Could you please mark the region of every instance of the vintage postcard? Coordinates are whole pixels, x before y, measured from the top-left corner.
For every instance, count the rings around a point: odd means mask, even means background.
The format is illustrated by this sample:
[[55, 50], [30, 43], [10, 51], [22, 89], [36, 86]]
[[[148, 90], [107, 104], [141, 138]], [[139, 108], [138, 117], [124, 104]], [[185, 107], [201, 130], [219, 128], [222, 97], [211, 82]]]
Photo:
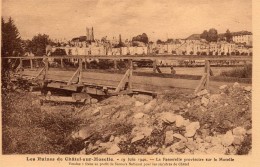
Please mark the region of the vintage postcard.
[[259, 166], [258, 158], [259, 135], [256, 131], [259, 127], [259, 116], [257, 112], [260, 108], [257, 102], [258, 84], [259, 25], [257, 25], [259, 18], [259, 2], [250, 0], [81, 0], [1, 0], [1, 7], [1, 157], [0, 166], [134, 166], [178, 166], [182, 167], [205, 166]]

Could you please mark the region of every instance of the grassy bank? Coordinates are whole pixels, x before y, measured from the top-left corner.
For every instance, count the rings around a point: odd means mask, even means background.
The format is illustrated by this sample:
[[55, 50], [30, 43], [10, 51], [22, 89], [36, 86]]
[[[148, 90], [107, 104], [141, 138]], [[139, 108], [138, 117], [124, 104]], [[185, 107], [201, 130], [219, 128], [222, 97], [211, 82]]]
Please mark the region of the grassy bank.
[[48, 111], [40, 109], [40, 102], [37, 97], [33, 95], [23, 91], [15, 92], [3, 91], [2, 98], [2, 141], [3, 154], [49, 154], [47, 153], [56, 154], [68, 154], [77, 152], [80, 146], [80, 139], [73, 139], [70, 135], [72, 131], [76, 130], [79, 126], [81, 120], [75, 116], [73, 110], [68, 109], [67, 111]]

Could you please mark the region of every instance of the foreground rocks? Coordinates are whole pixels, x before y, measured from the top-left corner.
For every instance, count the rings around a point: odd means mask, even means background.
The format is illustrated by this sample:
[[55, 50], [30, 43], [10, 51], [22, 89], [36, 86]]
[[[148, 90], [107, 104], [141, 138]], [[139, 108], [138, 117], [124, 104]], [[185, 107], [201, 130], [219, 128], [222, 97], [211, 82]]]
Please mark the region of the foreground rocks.
[[181, 92], [179, 91], [166, 93], [155, 99], [145, 95], [140, 96], [136, 95], [132, 97], [128, 96], [111, 97], [98, 104], [94, 104], [87, 107], [78, 114], [85, 118], [86, 126], [79, 131], [85, 137], [90, 136], [86, 134], [92, 134], [85, 143], [86, 154], [248, 154], [251, 149], [251, 88], [247, 87], [242, 87], [238, 82], [231, 86], [224, 85], [219, 87], [219, 92], [211, 95], [207, 90], [203, 90], [195, 96], [191, 96], [189, 92]]

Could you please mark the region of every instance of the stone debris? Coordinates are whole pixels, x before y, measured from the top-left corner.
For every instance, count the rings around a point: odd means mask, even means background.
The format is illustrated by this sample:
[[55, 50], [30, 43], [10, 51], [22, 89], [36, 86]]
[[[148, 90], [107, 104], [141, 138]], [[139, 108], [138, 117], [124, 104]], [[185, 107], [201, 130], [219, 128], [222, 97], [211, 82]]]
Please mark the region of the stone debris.
[[221, 96], [220, 94], [212, 94], [210, 97], [210, 102], [218, 102], [220, 100]]
[[171, 144], [173, 141], [173, 131], [171, 130], [172, 131], [167, 131], [165, 134], [165, 145]]
[[233, 135], [238, 136], [244, 136], [246, 134], [246, 130], [242, 127], [237, 127], [233, 129]]
[[185, 137], [193, 137], [198, 129], [200, 128], [200, 123], [198, 122], [194, 122], [190, 123], [187, 127], [186, 125], [186, 130]]
[[118, 137], [115, 137], [113, 142], [116, 144], [119, 144], [121, 141], [122, 140]]
[[202, 105], [206, 107], [208, 105], [209, 101], [210, 100], [204, 97], [202, 97], [201, 102]]
[[100, 115], [100, 113], [101, 107], [97, 107], [96, 109], [92, 111], [92, 115], [95, 116]]
[[176, 115], [170, 112], [165, 112], [161, 113], [161, 120], [167, 123], [174, 123], [176, 120]]
[[158, 147], [156, 146], [149, 146], [147, 149], [147, 153], [152, 154], [150, 153], [155, 153], [158, 149]]
[[236, 81], [233, 85], [233, 88], [240, 88], [240, 84], [237, 82]]
[[174, 137], [181, 140], [182, 141], [187, 142], [188, 141], [185, 137], [178, 133], [174, 133], [173, 136]]
[[134, 115], [134, 118], [139, 119], [144, 117], [144, 114], [142, 113], [138, 113]]
[[[81, 129], [74, 137], [80, 137], [84, 139], [90, 136], [89, 129], [101, 129], [99, 134], [107, 134], [107, 137], [103, 137], [98, 141], [90, 143], [90, 148], [86, 147], [86, 154], [91, 153], [90, 150], [101, 148], [106, 149], [101, 153], [114, 154], [165, 154], [169, 155], [188, 154], [241, 154], [241, 150], [251, 150], [250, 140], [252, 135], [251, 123], [251, 87], [241, 87], [237, 82], [232, 86], [223, 85], [219, 87], [221, 93], [210, 94], [207, 90], [200, 91], [196, 96], [187, 94], [181, 97], [177, 93], [161, 95], [155, 99], [151, 99], [141, 96], [137, 96], [131, 97], [123, 96], [119, 98], [113, 97], [96, 104], [86, 110], [84, 117], [89, 121], [89, 117], [95, 115], [102, 115], [99, 117], [94, 117], [90, 122], [91, 128], [87, 129]], [[111, 132], [102, 131], [102, 126], [111, 127]], [[243, 148], [247, 142], [249, 143], [246, 149]], [[234, 89], [240, 87], [244, 89]]]
[[223, 90], [229, 87], [227, 85], [223, 85], [218, 88], [221, 90]]
[[202, 96], [208, 94], [208, 91], [205, 89], [204, 89], [196, 94], [198, 95], [196, 96]]
[[250, 92], [251, 92], [252, 88], [251, 86], [247, 86], [243, 88], [245, 89], [243, 90]]
[[145, 136], [142, 134], [140, 134], [138, 135], [131, 140], [131, 143], [133, 143], [140, 140], [144, 139]]
[[147, 112], [154, 108], [156, 105], [156, 101], [157, 103], [156, 99], [154, 99], [149, 102], [150, 103], [145, 104], [144, 109], [145, 112]]
[[221, 142], [223, 146], [227, 147], [231, 145], [234, 141], [234, 137], [231, 131], [229, 131], [224, 135], [223, 136]]
[[241, 145], [244, 140], [244, 136], [234, 136], [233, 144], [236, 145]]
[[135, 101], [135, 106], [138, 107], [139, 107], [144, 105], [145, 104], [139, 101]]
[[112, 142], [114, 141], [115, 137], [112, 135], [111, 134], [109, 141]]
[[175, 118], [175, 123], [176, 121], [175, 125], [176, 123], [176, 127], [181, 127], [185, 125], [185, 120], [181, 115], [177, 115]]
[[112, 145], [110, 149], [107, 150], [107, 154], [109, 155], [113, 155], [117, 153], [121, 150], [117, 145], [118, 144], [113, 144], [115, 145]]

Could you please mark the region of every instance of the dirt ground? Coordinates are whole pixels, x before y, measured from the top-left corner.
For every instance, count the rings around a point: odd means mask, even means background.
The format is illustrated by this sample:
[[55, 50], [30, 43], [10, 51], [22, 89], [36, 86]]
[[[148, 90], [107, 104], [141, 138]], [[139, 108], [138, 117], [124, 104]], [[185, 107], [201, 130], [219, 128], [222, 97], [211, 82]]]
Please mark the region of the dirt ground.
[[155, 98], [149, 96], [141, 95], [128, 96], [126, 95], [110, 97], [94, 104], [83, 105], [62, 103], [41, 102], [38, 96], [20, 89], [9, 91], [4, 91], [3, 98], [3, 154], [33, 154], [38, 153], [73, 154], [190, 154], [235, 154], [242, 155], [251, 153], [252, 141], [251, 127], [252, 129], [251, 86], [245, 86], [235, 83], [232, 85], [222, 85], [213, 92], [203, 90], [196, 95], [187, 90], [176, 89], [162, 92]]

